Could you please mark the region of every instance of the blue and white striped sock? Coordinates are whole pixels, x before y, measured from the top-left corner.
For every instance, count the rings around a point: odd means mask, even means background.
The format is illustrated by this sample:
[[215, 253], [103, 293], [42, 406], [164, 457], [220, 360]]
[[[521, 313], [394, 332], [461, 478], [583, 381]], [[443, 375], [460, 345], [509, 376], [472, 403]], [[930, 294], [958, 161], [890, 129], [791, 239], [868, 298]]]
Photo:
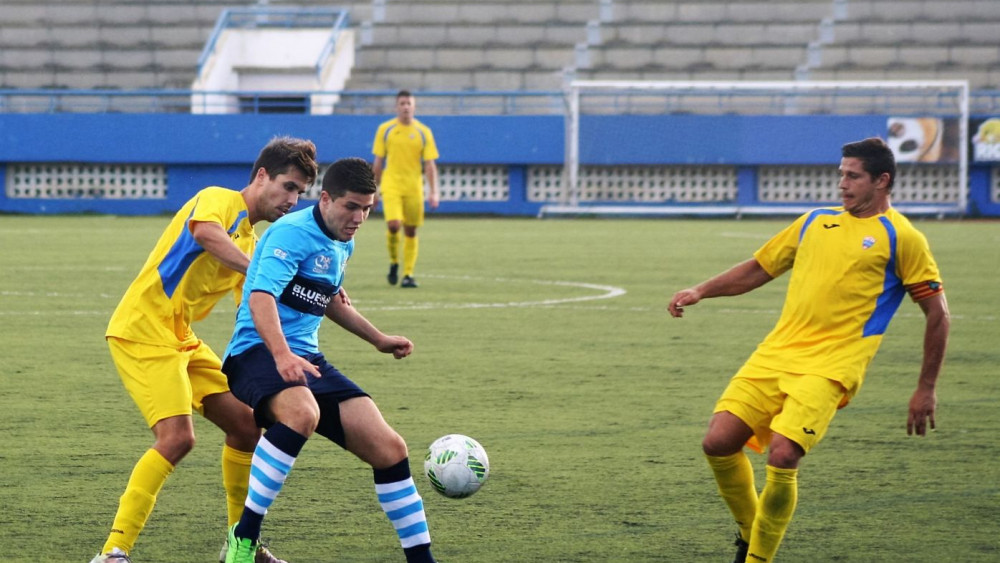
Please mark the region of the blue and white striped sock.
[[253, 454], [248, 492], [243, 513], [235, 531], [235, 537], [252, 539], [256, 541], [260, 534], [261, 524], [264, 516], [281, 489], [291, 469], [307, 438], [284, 425], [278, 423], [273, 426], [261, 437]]
[[[374, 471], [375, 485], [379, 503], [394, 526], [402, 546], [408, 553], [415, 548], [429, 545], [431, 541], [424, 511], [422, 499], [418, 493], [410, 473], [408, 459], [404, 460], [389, 468]], [[425, 552], [429, 557], [429, 551], [425, 547], [416, 551]]]

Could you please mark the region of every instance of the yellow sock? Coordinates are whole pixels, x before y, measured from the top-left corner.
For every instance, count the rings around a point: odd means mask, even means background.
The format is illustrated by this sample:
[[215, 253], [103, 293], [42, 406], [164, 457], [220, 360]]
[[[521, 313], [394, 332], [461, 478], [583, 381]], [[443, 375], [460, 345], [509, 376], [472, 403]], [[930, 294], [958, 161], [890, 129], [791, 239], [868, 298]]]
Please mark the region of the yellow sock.
[[226, 492], [227, 506], [227, 528], [238, 522], [241, 516], [248, 491], [248, 484], [251, 468], [253, 452], [243, 452], [230, 447], [224, 444], [222, 451], [222, 468], [223, 484]]
[[772, 561], [793, 515], [797, 501], [797, 469], [784, 469], [766, 466], [766, 484], [761, 494], [757, 515], [753, 525], [747, 558], [747, 562], [768, 562]]
[[740, 530], [741, 538], [749, 542], [752, 526], [757, 513], [758, 498], [755, 486], [753, 470], [749, 458], [741, 451], [733, 455], [720, 457], [705, 455], [715, 476], [720, 495], [731, 511]]
[[387, 231], [387, 246], [389, 255], [390, 263], [395, 264], [399, 264], [399, 249], [401, 236], [399, 231], [395, 232]]
[[403, 276], [412, 276], [414, 271], [417, 260], [419, 244], [417, 236], [410, 237], [406, 236], [404, 238], [404, 255]]
[[155, 504], [158, 493], [174, 468], [156, 449], [148, 449], [134, 467], [125, 491], [121, 497], [119, 507], [115, 517], [110, 535], [101, 552], [107, 553], [116, 547], [127, 553], [131, 552], [135, 542]]

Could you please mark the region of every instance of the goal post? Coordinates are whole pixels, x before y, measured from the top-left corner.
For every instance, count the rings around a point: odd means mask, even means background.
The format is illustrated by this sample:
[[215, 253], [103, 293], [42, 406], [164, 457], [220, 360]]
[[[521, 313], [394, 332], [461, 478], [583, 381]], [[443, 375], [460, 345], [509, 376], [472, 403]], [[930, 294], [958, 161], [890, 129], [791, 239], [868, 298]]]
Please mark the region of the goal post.
[[[543, 203], [539, 216], [566, 214], [707, 215], [792, 214], [819, 206], [838, 205], [836, 171], [840, 153], [803, 156], [803, 162], [778, 158], [772, 163], [761, 160], [763, 149], [750, 147], [755, 156], [742, 163], [741, 156], [712, 146], [706, 139], [715, 133], [728, 134], [725, 123], [740, 124], [749, 117], [810, 118], [821, 124], [862, 122], [888, 141], [896, 154], [899, 169], [892, 204], [906, 213], [943, 216], [965, 214], [968, 203], [968, 169], [969, 85], [967, 81], [753, 81], [740, 82], [572, 80], [565, 87], [565, 149], [562, 184], [557, 200]], [[800, 138], [786, 139], [757, 131], [755, 141], [778, 154], [803, 152], [817, 138], [828, 144], [831, 138], [825, 131], [802, 132]], [[685, 138], [668, 139], [669, 132], [640, 130], [647, 121], [652, 129], [692, 118], [711, 125], [701, 135], [701, 145], [684, 148]], [[836, 145], [873, 135], [844, 125]], [[661, 142], [662, 151], [650, 146]]]

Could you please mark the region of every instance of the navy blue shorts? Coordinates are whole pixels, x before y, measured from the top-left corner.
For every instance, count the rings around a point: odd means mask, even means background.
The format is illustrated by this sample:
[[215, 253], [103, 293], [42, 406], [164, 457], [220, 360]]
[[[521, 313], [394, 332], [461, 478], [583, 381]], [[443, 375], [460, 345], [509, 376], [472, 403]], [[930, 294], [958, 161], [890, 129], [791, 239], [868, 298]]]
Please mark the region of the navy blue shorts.
[[[302, 385], [285, 381], [278, 372], [272, 355], [263, 344], [258, 344], [237, 355], [226, 357], [221, 370], [227, 377], [231, 391], [238, 399], [253, 408], [258, 427], [269, 427], [273, 422], [264, 408], [270, 398], [285, 389]], [[301, 356], [318, 368], [323, 377], [307, 376], [307, 385], [321, 406], [321, 418], [337, 419], [326, 421], [339, 427], [339, 413], [329, 412], [331, 408], [344, 401], [354, 397], [369, 396], [365, 391], [327, 362], [322, 353]]]

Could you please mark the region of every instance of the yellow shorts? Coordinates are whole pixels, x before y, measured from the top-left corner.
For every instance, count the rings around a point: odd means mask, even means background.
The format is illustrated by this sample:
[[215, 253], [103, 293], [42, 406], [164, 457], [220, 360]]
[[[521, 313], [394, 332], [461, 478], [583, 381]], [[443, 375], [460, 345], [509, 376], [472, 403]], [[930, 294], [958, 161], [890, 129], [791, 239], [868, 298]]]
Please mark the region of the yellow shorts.
[[424, 200], [422, 190], [412, 190], [407, 192], [389, 191], [381, 194], [381, 199], [385, 221], [400, 221], [404, 226], [419, 227], [424, 224]]
[[203, 414], [203, 399], [207, 396], [229, 391], [228, 381], [221, 369], [221, 361], [208, 345], [201, 342], [187, 349], [179, 350], [169, 347], [138, 343], [109, 336], [107, 340], [113, 360], [125, 387], [143, 415], [149, 427], [166, 418], [182, 415], [191, 415], [194, 409]]
[[792, 374], [745, 364], [732, 379], [716, 404], [714, 412], [728, 411], [740, 418], [753, 430], [754, 436], [747, 442], [747, 446], [762, 453], [770, 442], [772, 433], [776, 432], [797, 443], [807, 452], [820, 441], [825, 434], [838, 408], [846, 405], [848, 399], [846, 391], [839, 382], [817, 375]]

